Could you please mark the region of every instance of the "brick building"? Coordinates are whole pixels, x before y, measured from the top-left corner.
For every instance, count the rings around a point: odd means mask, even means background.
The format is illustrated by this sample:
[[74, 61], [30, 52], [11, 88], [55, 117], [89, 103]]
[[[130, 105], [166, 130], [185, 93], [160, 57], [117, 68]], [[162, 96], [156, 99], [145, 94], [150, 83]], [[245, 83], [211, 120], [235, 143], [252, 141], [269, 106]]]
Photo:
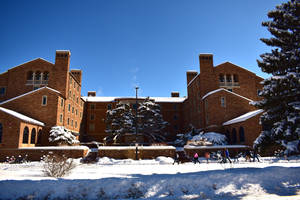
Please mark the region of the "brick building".
[[[50, 127], [57, 125], [64, 126], [85, 141], [94, 140], [101, 142], [106, 135], [105, 130], [106, 126], [104, 120], [106, 116], [106, 111], [115, 107], [117, 103], [125, 103], [134, 106], [136, 99], [132, 97], [102, 97], [96, 96], [96, 92], [89, 92], [87, 96], [81, 98], [81, 70], [70, 70], [70, 51], [56, 51], [55, 64], [39, 58], [12, 68], [0, 75], [0, 148], [42, 145], [48, 145], [48, 138]], [[263, 79], [243, 68], [228, 62], [213, 67], [213, 54], [200, 54], [199, 58], [200, 64], [200, 73], [191, 70], [186, 73], [187, 79], [187, 97], [180, 97], [178, 92], [172, 92], [171, 97], [149, 97], [160, 105], [164, 120], [170, 123], [167, 129], [170, 139], [175, 138], [176, 134], [186, 132], [191, 124], [197, 128], [224, 133], [232, 144], [246, 144], [251, 145], [260, 132], [261, 128], [258, 121], [261, 111], [257, 111], [249, 102], [260, 99], [257, 94], [262, 87], [260, 83]], [[145, 98], [139, 97], [138, 101], [142, 102]]]

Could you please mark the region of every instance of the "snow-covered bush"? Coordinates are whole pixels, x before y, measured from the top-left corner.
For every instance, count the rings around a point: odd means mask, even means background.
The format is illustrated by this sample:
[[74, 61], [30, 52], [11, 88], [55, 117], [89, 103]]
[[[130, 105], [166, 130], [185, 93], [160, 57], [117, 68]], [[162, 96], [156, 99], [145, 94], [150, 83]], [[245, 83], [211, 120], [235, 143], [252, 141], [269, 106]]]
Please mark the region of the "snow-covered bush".
[[48, 155], [44, 155], [42, 158], [42, 160], [44, 163], [43, 167], [43, 171], [47, 176], [54, 177], [59, 178], [57, 177], [62, 177], [70, 173], [72, 169], [74, 169], [76, 166], [72, 159], [71, 158], [69, 159], [64, 155], [57, 155], [50, 153]]
[[187, 142], [188, 141], [192, 139], [193, 137], [194, 136], [200, 133], [202, 131], [199, 129], [194, 128], [194, 126], [190, 124], [190, 131], [186, 133], [177, 134], [177, 139], [173, 142], [175, 146], [183, 147]]
[[74, 144], [79, 143], [79, 142], [73, 134], [64, 127], [62, 126], [55, 126], [51, 128], [49, 138], [49, 142], [61, 144], [67, 144], [71, 145]]
[[202, 142], [213, 145], [226, 145], [227, 143], [226, 136], [222, 134], [214, 132], [209, 132], [205, 133], [201, 132], [201, 133], [195, 136], [191, 139], [191, 141], [196, 142], [202, 141]]

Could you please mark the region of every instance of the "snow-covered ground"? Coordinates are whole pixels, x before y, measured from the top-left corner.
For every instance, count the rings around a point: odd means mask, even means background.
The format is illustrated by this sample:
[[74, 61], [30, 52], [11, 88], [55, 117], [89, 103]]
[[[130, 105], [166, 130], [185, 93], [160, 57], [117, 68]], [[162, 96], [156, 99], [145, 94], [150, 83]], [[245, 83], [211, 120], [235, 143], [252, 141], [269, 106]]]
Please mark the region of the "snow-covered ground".
[[144, 160], [136, 161], [128, 159], [124, 160], [116, 160], [108, 158], [101, 158], [96, 164], [80, 164], [79, 160], [76, 160], [77, 166], [69, 175], [63, 178], [52, 178], [46, 177], [43, 173], [42, 162], [35, 162], [20, 164], [0, 164], [0, 199], [15, 199], [19, 198], [28, 199], [120, 199], [135, 198], [158, 199], [269, 199], [300, 199], [300, 157], [293, 157], [288, 161], [283, 159], [269, 158], [262, 158], [260, 163], [257, 162], [253, 163], [242, 161], [232, 164], [206, 163], [203, 159], [201, 164], [186, 163], [172, 166], [173, 158], [160, 157], [154, 160]]

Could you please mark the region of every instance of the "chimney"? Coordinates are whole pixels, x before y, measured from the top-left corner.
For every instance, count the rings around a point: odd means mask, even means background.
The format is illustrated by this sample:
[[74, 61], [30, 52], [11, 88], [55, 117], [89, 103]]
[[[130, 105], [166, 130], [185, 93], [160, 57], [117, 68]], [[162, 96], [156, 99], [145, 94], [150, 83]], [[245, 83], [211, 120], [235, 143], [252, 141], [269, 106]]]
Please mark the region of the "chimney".
[[175, 91], [171, 92], [171, 97], [179, 97], [179, 92]]
[[80, 70], [71, 70], [71, 72], [79, 82], [81, 84], [82, 71]]
[[200, 73], [213, 72], [213, 54], [200, 54], [199, 57], [200, 69]]
[[94, 97], [96, 96], [96, 91], [88, 91], [88, 97], [91, 97], [89, 96]]
[[189, 84], [191, 80], [197, 76], [198, 72], [196, 71], [188, 71], [186, 72], [187, 80], [187, 86]]

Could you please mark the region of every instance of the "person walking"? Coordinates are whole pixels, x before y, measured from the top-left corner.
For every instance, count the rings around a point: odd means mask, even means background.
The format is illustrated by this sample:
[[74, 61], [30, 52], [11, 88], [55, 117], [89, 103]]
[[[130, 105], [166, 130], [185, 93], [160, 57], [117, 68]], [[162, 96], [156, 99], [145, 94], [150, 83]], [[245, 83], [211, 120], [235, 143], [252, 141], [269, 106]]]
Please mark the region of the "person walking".
[[232, 163], [230, 159], [228, 148], [227, 150], [226, 148], [224, 154], [225, 152], [225, 162], [227, 160], [231, 163]]
[[194, 160], [194, 164], [196, 164], [198, 162], [200, 165], [199, 159], [199, 155], [198, 157], [197, 151], [194, 155], [193, 160]]
[[173, 166], [176, 162], [179, 166], [180, 161], [179, 160], [179, 155], [176, 151], [174, 158]]
[[259, 163], [260, 161], [258, 157], [257, 151], [258, 151], [257, 147], [255, 147], [253, 153], [253, 161], [254, 163], [256, 158], [258, 161]]
[[205, 157], [208, 165], [209, 162], [210, 154], [209, 152], [205, 152]]

